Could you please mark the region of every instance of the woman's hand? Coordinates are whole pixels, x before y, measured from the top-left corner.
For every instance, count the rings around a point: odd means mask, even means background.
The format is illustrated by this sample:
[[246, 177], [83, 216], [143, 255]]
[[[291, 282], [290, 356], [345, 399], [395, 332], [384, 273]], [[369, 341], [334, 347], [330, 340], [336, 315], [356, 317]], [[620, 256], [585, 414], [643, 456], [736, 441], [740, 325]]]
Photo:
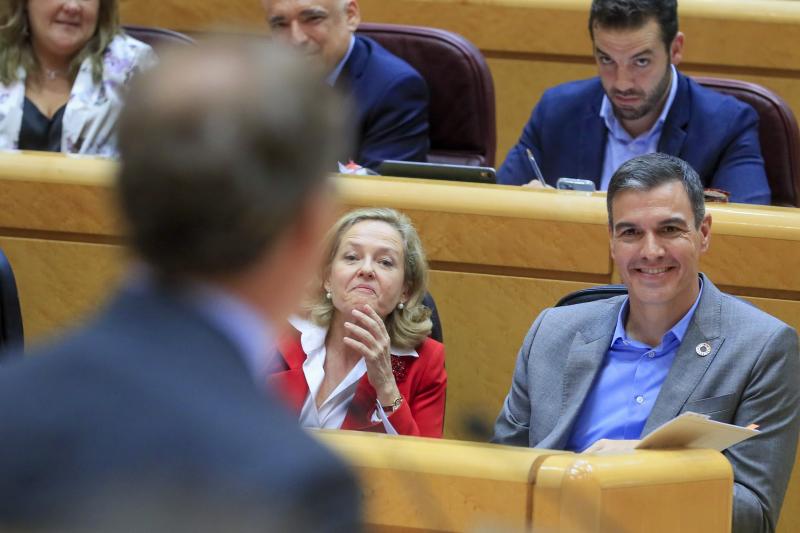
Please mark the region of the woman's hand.
[[366, 304], [352, 311], [352, 321], [344, 323], [347, 333], [343, 340], [346, 346], [363, 355], [367, 368], [368, 380], [377, 393], [377, 398], [381, 405], [391, 405], [400, 395], [392, 370], [392, 366], [390, 350], [390, 338], [383, 321], [374, 309]]

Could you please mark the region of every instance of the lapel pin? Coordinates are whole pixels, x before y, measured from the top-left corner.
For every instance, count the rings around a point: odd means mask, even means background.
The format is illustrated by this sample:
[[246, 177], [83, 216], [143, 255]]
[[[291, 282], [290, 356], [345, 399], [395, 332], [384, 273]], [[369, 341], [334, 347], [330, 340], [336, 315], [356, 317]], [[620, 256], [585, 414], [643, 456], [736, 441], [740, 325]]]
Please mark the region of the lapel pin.
[[712, 349], [710, 344], [706, 342], [704, 342], [697, 345], [695, 350], [697, 354], [701, 357], [705, 357], [706, 356], [710, 353]]

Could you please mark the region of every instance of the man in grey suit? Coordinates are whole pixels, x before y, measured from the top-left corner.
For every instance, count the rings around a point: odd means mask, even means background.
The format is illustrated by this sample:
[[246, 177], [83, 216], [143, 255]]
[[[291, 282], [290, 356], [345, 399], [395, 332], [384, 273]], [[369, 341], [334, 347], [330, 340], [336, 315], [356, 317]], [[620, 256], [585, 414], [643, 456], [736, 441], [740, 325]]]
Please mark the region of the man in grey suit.
[[733, 526], [734, 532], [774, 532], [794, 460], [800, 424], [800, 362], [797, 333], [785, 324], [737, 298], [722, 293], [699, 270], [700, 255], [708, 249], [711, 232], [711, 216], [705, 213], [702, 185], [695, 171], [681, 159], [662, 154], [651, 154], [630, 160], [619, 168], [610, 182], [607, 199], [611, 253], [629, 296], [545, 310], [534, 322], [519, 353], [511, 387], [495, 426], [494, 443], [580, 451], [631, 449], [638, 439], [686, 410], [710, 415], [712, 419], [743, 426], [758, 424], [761, 434], [726, 450], [735, 476]]
[[359, 497], [353, 477], [339, 460], [298, 427], [296, 420], [264, 386], [277, 326], [293, 311], [318, 260], [318, 244], [335, 214], [325, 168], [345, 136], [342, 103], [302, 56], [259, 42], [228, 42], [176, 50], [136, 83], [121, 119], [120, 144], [123, 159], [118, 180], [119, 197], [137, 264], [122, 288], [99, 315], [62, 340], [0, 369], [0, 529], [18, 531], [187, 531], [359, 531]]

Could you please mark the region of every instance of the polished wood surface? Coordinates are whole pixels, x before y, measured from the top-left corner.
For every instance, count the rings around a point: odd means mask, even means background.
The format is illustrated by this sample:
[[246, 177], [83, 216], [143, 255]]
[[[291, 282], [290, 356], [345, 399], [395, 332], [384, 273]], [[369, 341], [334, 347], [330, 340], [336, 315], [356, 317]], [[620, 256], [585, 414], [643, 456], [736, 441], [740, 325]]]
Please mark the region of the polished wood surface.
[[314, 433], [353, 466], [362, 486], [367, 527], [371, 531], [566, 531], [579, 533], [620, 532], [660, 532], [709, 533], [730, 531], [733, 480], [730, 465], [721, 454], [709, 450], [645, 451], [612, 455], [578, 455], [570, 453], [454, 441], [381, 435], [346, 431], [322, 431]]
[[538, 471], [534, 491], [533, 519], [534, 531], [566, 531], [578, 533], [625, 532], [693, 532], [730, 531], [732, 519], [732, 489], [733, 475], [730, 465], [721, 453], [709, 450], [684, 450], [680, 451], [639, 451], [627, 454], [599, 455], [562, 455], [547, 457]]
[[32, 152], [23, 154], [5, 153], [0, 152], [0, 176], [3, 181], [0, 197], [0, 226], [6, 230], [21, 230], [29, 237], [37, 232], [65, 234], [74, 233], [84, 240], [105, 240], [120, 233], [117, 215], [109, 185], [116, 170], [116, 164], [108, 160], [98, 158], [67, 156], [56, 154]]
[[[474, 43], [486, 57], [495, 81], [498, 131], [498, 165], [518, 137], [533, 107], [545, 89], [566, 81], [594, 76], [596, 72], [587, 27], [589, 0], [360, 0], [364, 21], [383, 22], [439, 27], [460, 33]], [[736, 78], [761, 84], [777, 92], [800, 114], [800, 3], [781, 0], [681, 0], [679, 5], [680, 27], [687, 36], [682, 70], [690, 74]], [[122, 19], [128, 23], [152, 25], [190, 32], [211, 30], [265, 32], [264, 14], [256, 0], [120, 0]]]
[[32, 344], [43, 341], [94, 312], [101, 306], [119, 280], [125, 253], [119, 246], [89, 242], [55, 240], [48, 238], [28, 238], [8, 237], [4, 235], [0, 237], [0, 246], [12, 265], [19, 291], [26, 342]]
[[401, 437], [345, 431], [322, 431], [317, 435], [355, 468], [364, 496], [366, 526], [378, 532], [387, 528], [404, 528], [415, 531], [470, 531], [480, 524], [499, 526], [522, 532], [531, 522], [531, 505], [533, 498], [533, 481], [539, 465], [545, 457], [561, 452], [412, 437]]
[[[510, 187], [368, 177], [338, 177], [337, 182], [345, 206], [385, 205], [407, 212], [417, 226], [432, 265], [430, 288], [440, 310], [447, 353], [448, 386], [445, 434], [448, 438], [486, 440], [509, 386], [517, 350], [535, 317], [565, 294], [590, 285], [608, 283], [619, 279], [609, 257], [604, 196], [564, 192], [538, 191]], [[104, 161], [43, 155], [0, 154], [0, 244], [8, 255], [17, 275], [27, 339], [35, 344], [79, 320], [98, 307], [122, 276], [126, 260], [111, 187], [115, 164]], [[702, 264], [703, 270], [723, 289], [742, 296], [796, 328], [800, 327], [800, 277], [795, 266], [800, 264], [800, 209], [724, 205], [708, 207], [713, 217], [711, 247]], [[794, 474], [781, 523], [781, 532], [800, 530], [800, 475]]]

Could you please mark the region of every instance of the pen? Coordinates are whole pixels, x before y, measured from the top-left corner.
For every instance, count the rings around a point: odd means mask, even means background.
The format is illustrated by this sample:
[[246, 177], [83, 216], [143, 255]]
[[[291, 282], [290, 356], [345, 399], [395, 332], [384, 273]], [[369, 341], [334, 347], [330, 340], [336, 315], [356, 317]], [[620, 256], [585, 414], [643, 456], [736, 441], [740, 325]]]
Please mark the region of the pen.
[[539, 181], [542, 187], [548, 187], [536, 161], [531, 151], [531, 150], [526, 148], [527, 155], [529, 163], [533, 172], [535, 176]]

